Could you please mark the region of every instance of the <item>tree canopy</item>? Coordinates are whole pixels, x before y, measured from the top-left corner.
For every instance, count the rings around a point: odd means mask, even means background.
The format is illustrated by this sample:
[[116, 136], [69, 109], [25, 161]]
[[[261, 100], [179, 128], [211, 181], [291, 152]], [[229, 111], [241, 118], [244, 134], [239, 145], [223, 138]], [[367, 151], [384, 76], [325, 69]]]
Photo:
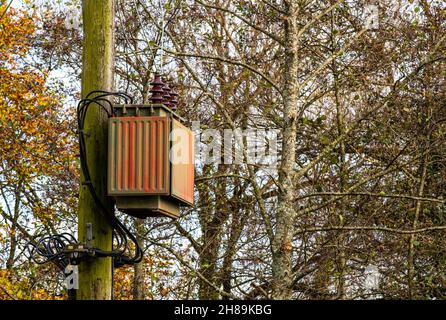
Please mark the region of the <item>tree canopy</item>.
[[[278, 163], [275, 168], [249, 163], [236, 164], [196, 162], [195, 207], [185, 208], [177, 222], [161, 218], [136, 221], [127, 215], [118, 215], [137, 234], [146, 254], [140, 265], [115, 270], [115, 297], [121, 299], [362, 299], [375, 298], [446, 299], [446, 193], [445, 105], [446, 11], [444, 2], [423, 0], [383, 1], [372, 5], [362, 1], [208, 0], [116, 1], [116, 37], [115, 88], [133, 95], [139, 103], [146, 103], [154, 71], [161, 72], [181, 96], [178, 112], [190, 125], [199, 120], [198, 134], [208, 129], [258, 129], [278, 131]], [[0, 298], [61, 298], [65, 294], [60, 277], [50, 265], [36, 266], [26, 259], [23, 245], [35, 235], [75, 230], [79, 178], [73, 112], [79, 93], [66, 82], [50, 82], [51, 74], [60, 73], [79, 81], [82, 28], [69, 22], [81, 1], [60, 1], [60, 8], [49, 1], [28, 1], [23, 10], [9, 8], [0, 21], [0, 191]], [[369, 20], [374, 11], [380, 13], [376, 22]], [[201, 136], [201, 146], [206, 147], [211, 141]], [[27, 274], [29, 281], [19, 281], [19, 274]]]

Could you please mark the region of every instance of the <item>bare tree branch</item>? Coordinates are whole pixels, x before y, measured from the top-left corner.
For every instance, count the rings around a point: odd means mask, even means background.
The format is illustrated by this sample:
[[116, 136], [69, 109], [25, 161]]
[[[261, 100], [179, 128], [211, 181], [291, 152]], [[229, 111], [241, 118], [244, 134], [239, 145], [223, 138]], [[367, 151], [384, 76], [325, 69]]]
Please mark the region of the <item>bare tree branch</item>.
[[427, 227], [415, 229], [400, 229], [384, 227], [368, 226], [330, 226], [324, 227], [314, 227], [304, 228], [296, 230], [295, 235], [299, 234], [315, 232], [343, 231], [379, 231], [392, 233], [403, 234], [411, 234], [422, 233], [432, 231], [437, 231], [446, 230], [446, 226], [437, 226]]
[[226, 8], [223, 8], [218, 6], [205, 3], [199, 0], [194, 0], [198, 3], [207, 8], [215, 9], [221, 11], [228, 13], [236, 17], [245, 23], [252, 28], [262, 33], [275, 41], [282, 46], [284, 46], [283, 42], [280, 38], [265, 30], [252, 23], [247, 19], [237, 13]]
[[311, 197], [330, 196], [368, 196], [372, 197], [395, 198], [399, 198], [408, 199], [427, 202], [432, 202], [444, 204], [446, 201], [442, 199], [421, 197], [408, 195], [388, 194], [382, 193], [360, 192], [320, 192], [316, 193], [310, 193], [296, 198], [296, 201], [307, 198]]

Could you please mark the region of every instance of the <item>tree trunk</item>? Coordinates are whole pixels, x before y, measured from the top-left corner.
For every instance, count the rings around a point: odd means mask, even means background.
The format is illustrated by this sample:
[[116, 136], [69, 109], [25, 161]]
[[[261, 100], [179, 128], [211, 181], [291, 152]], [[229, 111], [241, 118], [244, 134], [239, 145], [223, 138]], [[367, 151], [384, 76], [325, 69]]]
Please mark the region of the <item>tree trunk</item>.
[[[415, 298], [414, 286], [415, 264], [415, 247], [416, 235], [412, 233], [409, 238], [408, 257], [408, 274], [407, 272], [408, 280], [408, 296], [410, 300]], [[428, 157], [427, 153], [423, 157], [419, 168], [420, 176], [417, 197], [423, 197], [427, 171], [427, 163]], [[420, 215], [422, 207], [422, 201], [416, 200], [415, 214], [412, 225], [413, 230], [417, 228]], [[423, 147], [421, 152], [425, 152], [425, 148]]]
[[16, 234], [17, 230], [17, 223], [19, 216], [20, 212], [21, 194], [21, 182], [16, 186], [14, 195], [15, 197], [15, 201], [13, 214], [11, 224], [10, 233], [9, 231], [10, 237], [10, 246], [9, 251], [8, 258], [6, 262], [6, 269], [10, 270], [14, 267], [15, 256], [17, 248], [18, 243]]
[[[346, 280], [345, 278], [347, 262], [345, 249], [346, 243], [345, 235], [341, 233], [336, 240], [336, 264], [337, 284], [336, 282], [337, 291], [336, 298], [343, 300], [346, 298]], [[342, 136], [345, 132], [343, 103], [340, 100], [339, 75], [336, 59], [333, 59], [331, 66], [334, 82], [334, 94], [336, 110], [336, 122], [338, 137]], [[346, 152], [345, 141], [341, 140], [338, 151], [339, 183], [339, 191], [344, 192], [347, 186], [347, 180], [348, 174], [346, 166]], [[345, 199], [341, 199], [337, 204], [334, 224], [343, 224], [346, 219], [347, 208]], [[334, 55], [339, 49], [337, 45], [335, 29], [336, 30], [334, 19], [335, 17], [333, 11], [331, 13], [331, 54]]]
[[[144, 285], [145, 281], [144, 260], [134, 265], [134, 270], [133, 293], [133, 300], [145, 300], [145, 295], [144, 291], [145, 291]], [[144, 230], [145, 232], [144, 224], [144, 220], [140, 219], [136, 219], [135, 222], [136, 237], [139, 244], [144, 249]]]
[[294, 230], [294, 221], [296, 216], [296, 212], [294, 208], [294, 172], [296, 145], [297, 115], [298, 91], [298, 81], [297, 77], [298, 69], [298, 42], [297, 38], [298, 28], [297, 22], [298, 10], [298, 4], [294, 1], [290, 1], [287, 10], [288, 15], [285, 21], [285, 62], [284, 66], [285, 78], [285, 85], [283, 97], [284, 101], [284, 117], [282, 151], [282, 159], [279, 171], [279, 193], [275, 232], [272, 246], [273, 252], [272, 272], [273, 276], [272, 287], [272, 299], [290, 299], [292, 295], [292, 255], [293, 247], [292, 243]]

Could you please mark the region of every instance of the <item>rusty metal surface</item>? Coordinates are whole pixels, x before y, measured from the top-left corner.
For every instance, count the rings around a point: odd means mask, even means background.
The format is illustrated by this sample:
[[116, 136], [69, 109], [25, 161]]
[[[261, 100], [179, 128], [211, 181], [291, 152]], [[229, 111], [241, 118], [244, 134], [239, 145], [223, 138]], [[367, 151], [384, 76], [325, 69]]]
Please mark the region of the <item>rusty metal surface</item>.
[[142, 218], [162, 216], [167, 216], [173, 218], [178, 218], [180, 214], [180, 210], [178, 202], [172, 198], [167, 196], [151, 195], [149, 196], [122, 196], [116, 197], [116, 206], [122, 211], [128, 214], [138, 218]]
[[171, 195], [177, 199], [188, 204], [192, 205], [194, 201], [194, 140], [192, 131], [176, 120], [172, 120], [172, 129], [171, 138], [172, 142], [171, 161], [171, 168], [172, 172], [171, 177]]
[[159, 116], [170, 116], [182, 122], [186, 122], [186, 120], [171, 109], [167, 107], [162, 104], [127, 104], [129, 105], [121, 104], [115, 104], [114, 107], [116, 113], [116, 117], [129, 117], [136, 116], [140, 117]]
[[109, 154], [108, 173], [108, 194], [117, 196], [122, 195], [140, 195], [149, 194], [168, 195], [170, 190], [169, 149], [169, 118], [165, 117], [117, 117], [109, 119], [109, 146], [108, 150]]

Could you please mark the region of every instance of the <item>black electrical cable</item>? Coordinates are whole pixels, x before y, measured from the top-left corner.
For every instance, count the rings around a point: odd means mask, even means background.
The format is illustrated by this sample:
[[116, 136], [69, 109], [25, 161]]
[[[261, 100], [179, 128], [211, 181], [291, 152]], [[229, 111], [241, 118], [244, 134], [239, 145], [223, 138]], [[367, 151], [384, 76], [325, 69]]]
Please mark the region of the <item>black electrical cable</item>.
[[97, 96], [94, 98], [98, 98], [106, 96], [115, 96], [124, 98], [124, 99], [127, 105], [128, 104], [130, 100], [130, 104], [133, 104], [133, 97], [123, 92], [110, 92], [102, 90], [95, 90], [87, 94], [86, 99], [87, 99], [93, 94], [100, 93], [102, 94]]
[[[133, 102], [132, 98], [126, 94], [122, 93], [113, 93], [97, 90], [99, 91], [90, 92], [85, 99], [81, 100], [78, 105], [78, 125], [79, 133], [81, 165], [86, 185], [87, 185], [94, 200], [98, 206], [105, 215], [109, 223], [116, 232], [122, 237], [122, 241], [117, 240], [120, 243], [124, 243], [124, 249], [120, 251], [115, 250], [110, 252], [97, 249], [96, 253], [99, 255], [110, 256], [115, 256], [117, 265], [126, 264], [133, 264], [141, 261], [142, 257], [142, 251], [135, 236], [129, 231], [115, 215], [114, 212], [109, 211], [97, 195], [91, 180], [91, 178], [86, 159], [86, 147], [85, 140], [84, 123], [87, 111], [91, 103], [101, 106], [102, 109], [106, 111], [109, 117], [114, 113], [113, 106], [110, 101], [104, 98], [108, 96], [115, 96], [123, 98], [128, 104], [128, 101]], [[123, 253], [128, 249], [127, 236], [135, 245], [135, 253], [133, 257], [129, 257]], [[111, 108], [111, 115], [101, 102], [105, 102], [109, 104]], [[88, 98], [94, 93], [102, 93], [94, 98]]]
[[[98, 248], [90, 248], [94, 255], [100, 257], [113, 257], [115, 268], [127, 264], [134, 264], [142, 261], [143, 253], [136, 238], [126, 226], [117, 218], [113, 209], [108, 209], [97, 194], [92, 182], [87, 160], [86, 143], [85, 138], [86, 134], [84, 130], [85, 120], [89, 106], [94, 105], [99, 107], [110, 117], [115, 115], [113, 104], [110, 100], [105, 98], [115, 97], [124, 100], [126, 104], [133, 103], [133, 98], [126, 93], [118, 92], [109, 92], [101, 90], [96, 90], [89, 93], [86, 97], [79, 102], [77, 108], [77, 117], [79, 138], [80, 160], [85, 185], [87, 186], [93, 199], [100, 210], [113, 230], [113, 234], [114, 242], [117, 246], [110, 251], [103, 250]], [[38, 240], [32, 241], [27, 244], [30, 259], [39, 264], [49, 262], [53, 262], [63, 271], [70, 262], [67, 253], [64, 251], [67, 245], [77, 243], [76, 239], [70, 234], [60, 234], [56, 235], [43, 237]], [[131, 250], [128, 239], [134, 244], [134, 253], [132, 257], [125, 253]], [[107, 104], [109, 108], [104, 105]]]
[[72, 235], [67, 233], [66, 233], [42, 237], [34, 242], [30, 242], [27, 246], [28, 255], [31, 260], [38, 264], [43, 264], [48, 262], [52, 262], [63, 272], [69, 263], [69, 259], [63, 252], [66, 245], [73, 243], [77, 243], [76, 239]]

